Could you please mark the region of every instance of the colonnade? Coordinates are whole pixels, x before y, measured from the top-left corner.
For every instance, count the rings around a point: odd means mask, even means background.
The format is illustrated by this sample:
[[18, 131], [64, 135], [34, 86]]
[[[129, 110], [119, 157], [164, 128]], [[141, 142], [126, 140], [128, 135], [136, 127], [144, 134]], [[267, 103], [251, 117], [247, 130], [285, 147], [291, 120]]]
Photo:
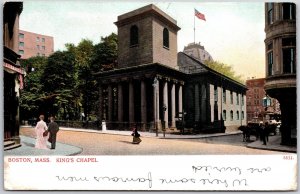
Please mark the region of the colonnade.
[[149, 128], [161, 129], [176, 128], [176, 113], [182, 112], [182, 90], [183, 82], [165, 77], [157, 76], [153, 78], [125, 79], [117, 81], [109, 80], [101, 85], [99, 89], [99, 102], [100, 100], [99, 108], [100, 112], [98, 117], [110, 122], [123, 123], [127, 123], [131, 124], [136, 123], [141, 123], [141, 130], [145, 130]]

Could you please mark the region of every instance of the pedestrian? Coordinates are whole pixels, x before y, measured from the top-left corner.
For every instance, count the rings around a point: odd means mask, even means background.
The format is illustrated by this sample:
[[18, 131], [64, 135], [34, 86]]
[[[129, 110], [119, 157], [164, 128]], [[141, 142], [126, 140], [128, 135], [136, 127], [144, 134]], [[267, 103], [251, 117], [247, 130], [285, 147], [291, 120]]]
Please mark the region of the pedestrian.
[[142, 140], [140, 139], [140, 135], [137, 130], [137, 126], [135, 123], [132, 130], [133, 131], [132, 134], [133, 138], [133, 142], [131, 143], [135, 144], [139, 144]]
[[35, 148], [42, 149], [48, 149], [47, 146], [47, 141], [49, 137], [48, 129], [46, 123], [44, 121], [44, 115], [41, 114], [39, 117], [40, 121], [38, 122], [37, 123], [35, 128], [36, 136], [36, 141]]
[[270, 127], [271, 127], [273, 126], [269, 125], [268, 121], [267, 123], [266, 121], [264, 131], [266, 142], [268, 142], [268, 139], [270, 131]]
[[54, 121], [55, 119], [52, 115], [50, 118], [50, 122], [48, 126], [48, 129], [50, 133], [49, 140], [49, 141], [51, 144], [51, 149], [55, 149], [56, 144], [56, 140], [57, 132], [59, 131], [59, 127], [57, 123]]
[[263, 141], [263, 145], [266, 145], [267, 140], [266, 137], [266, 126], [263, 126], [262, 122], [259, 127], [260, 127], [260, 135], [261, 139], [260, 137], [261, 141]]

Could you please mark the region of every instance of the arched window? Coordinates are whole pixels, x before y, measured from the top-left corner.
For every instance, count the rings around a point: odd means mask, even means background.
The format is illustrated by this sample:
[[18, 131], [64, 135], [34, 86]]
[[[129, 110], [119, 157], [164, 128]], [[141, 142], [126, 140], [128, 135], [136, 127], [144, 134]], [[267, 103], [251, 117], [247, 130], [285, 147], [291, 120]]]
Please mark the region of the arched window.
[[163, 33], [163, 46], [167, 48], [169, 48], [169, 32], [167, 28], [164, 28]]
[[131, 27], [130, 30], [130, 46], [138, 45], [138, 27], [135, 25]]

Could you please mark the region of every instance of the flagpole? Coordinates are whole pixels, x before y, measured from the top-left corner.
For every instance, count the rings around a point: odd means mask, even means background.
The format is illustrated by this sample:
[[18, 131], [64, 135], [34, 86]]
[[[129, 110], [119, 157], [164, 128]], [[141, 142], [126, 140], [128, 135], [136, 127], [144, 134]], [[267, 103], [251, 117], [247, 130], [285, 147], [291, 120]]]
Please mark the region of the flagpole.
[[194, 14], [194, 45], [195, 43], [195, 12]]

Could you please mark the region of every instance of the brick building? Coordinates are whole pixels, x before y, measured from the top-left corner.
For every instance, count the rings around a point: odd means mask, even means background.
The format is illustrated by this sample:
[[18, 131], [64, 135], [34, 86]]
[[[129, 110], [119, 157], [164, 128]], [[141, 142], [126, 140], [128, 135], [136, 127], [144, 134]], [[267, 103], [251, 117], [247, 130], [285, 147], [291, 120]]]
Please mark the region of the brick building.
[[263, 102], [263, 99], [266, 95], [264, 88], [265, 82], [265, 78], [260, 78], [258, 79], [254, 79], [246, 80], [246, 85], [248, 89], [246, 93], [247, 99], [247, 121], [263, 121], [263, 117], [265, 110], [265, 109], [262, 102]]
[[[180, 29], [177, 25], [176, 21], [154, 5], [151, 4], [146, 6], [122, 15], [118, 17], [116, 24], [118, 28], [118, 65], [116, 69], [104, 72], [97, 73], [98, 77], [100, 99], [99, 118], [106, 120], [109, 128], [127, 129], [132, 123], [139, 123], [142, 130], [158, 130], [165, 129], [169, 130], [176, 129], [176, 120], [179, 114], [185, 112], [186, 125], [200, 130], [204, 129], [217, 128], [221, 129], [224, 125], [229, 128], [232, 126], [239, 126], [245, 122], [244, 116], [246, 113], [246, 106], [241, 105], [245, 102], [246, 87], [221, 74], [214, 71], [204, 65], [198, 60], [181, 52], [177, 54], [177, 33]], [[225, 94], [232, 97], [226, 97], [232, 99], [232, 103], [222, 103], [221, 96], [221, 90]], [[201, 71], [194, 72], [190, 71], [192, 69], [201, 69]], [[222, 119], [222, 112], [228, 120]]]
[[[257, 79], [252, 79], [246, 80], [246, 85], [248, 89], [246, 93], [247, 99], [247, 121], [262, 121], [264, 122], [268, 120], [266, 119], [273, 119], [269, 116], [276, 115], [280, 115], [280, 109], [279, 102], [275, 99], [267, 96], [264, 88], [266, 80], [265, 78], [259, 78]], [[268, 97], [269, 102], [268, 106], [263, 106], [263, 100]]]
[[19, 41], [18, 52], [21, 56], [22, 59], [25, 59], [36, 56], [47, 56], [51, 55], [54, 51], [54, 42], [53, 37], [45, 35], [43, 35], [35, 33], [22, 30], [19, 30]]
[[265, 40], [266, 58], [266, 78], [265, 89], [267, 94], [273, 98], [275, 98], [280, 102], [282, 124], [280, 129], [282, 137], [281, 142], [284, 145], [296, 144], [297, 134], [296, 91], [296, 69], [297, 65], [296, 58], [296, 3], [265, 3], [265, 30], [266, 36]]

